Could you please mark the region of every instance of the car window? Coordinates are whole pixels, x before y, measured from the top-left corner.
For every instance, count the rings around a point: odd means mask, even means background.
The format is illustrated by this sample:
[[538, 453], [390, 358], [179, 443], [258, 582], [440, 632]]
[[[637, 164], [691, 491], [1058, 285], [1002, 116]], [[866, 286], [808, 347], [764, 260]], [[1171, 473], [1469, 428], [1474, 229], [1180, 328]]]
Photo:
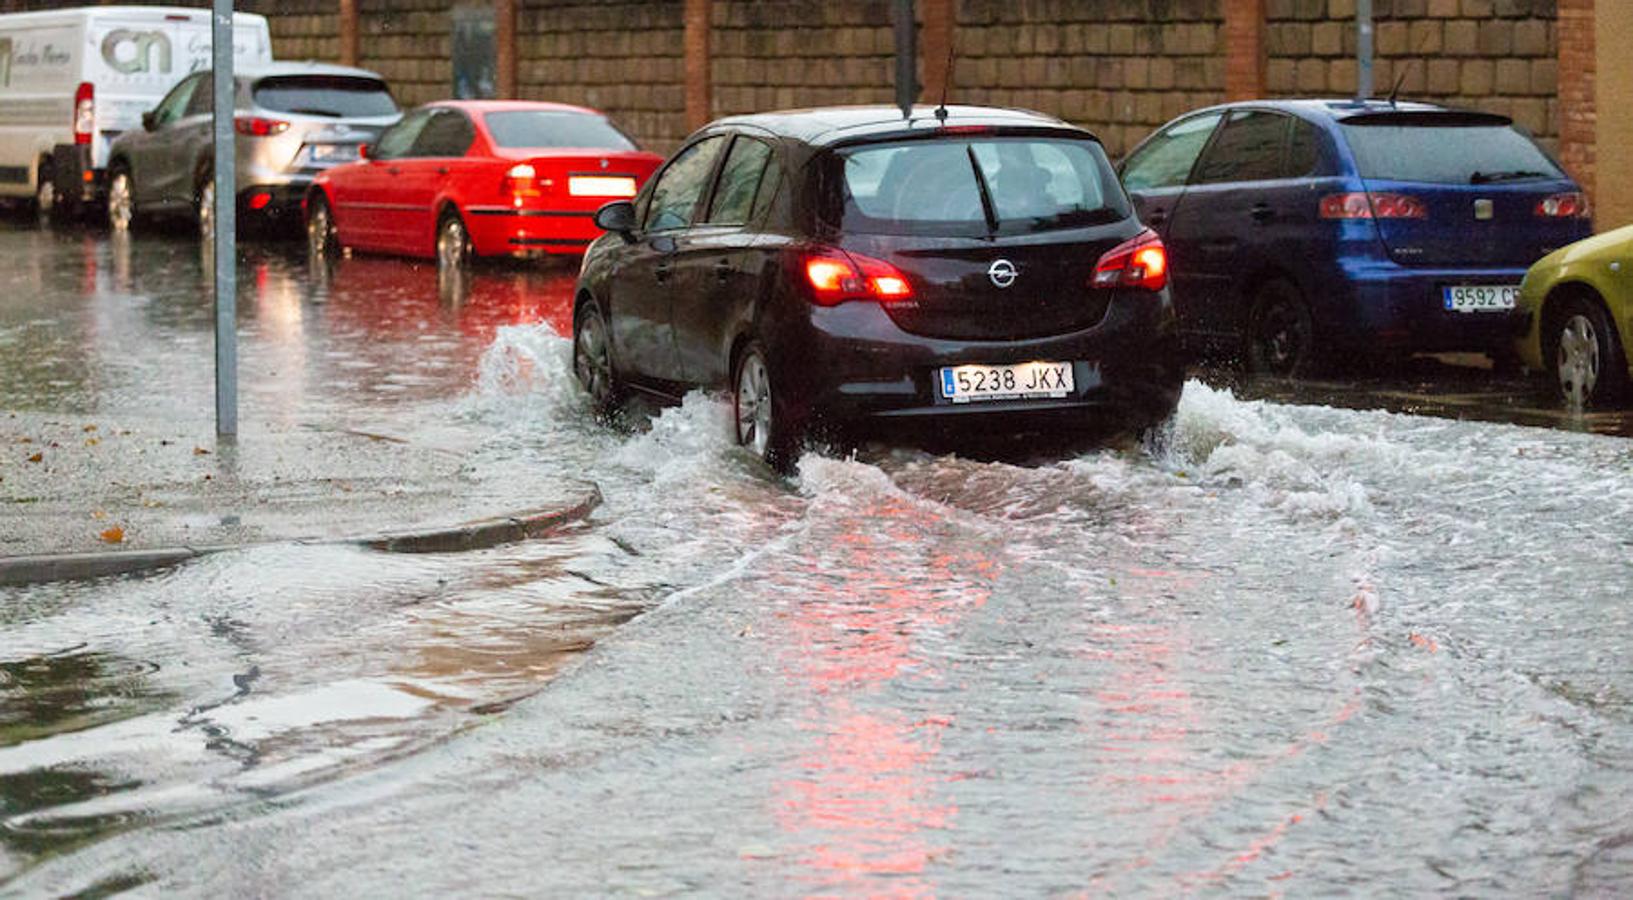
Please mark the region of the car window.
[[1563, 171], [1527, 136], [1508, 124], [1456, 124], [1462, 121], [1447, 115], [1445, 124], [1343, 124], [1342, 132], [1355, 157], [1360, 176], [1370, 179], [1451, 184], [1464, 184], [1565, 177]]
[[1091, 140], [995, 137], [975, 140], [922, 140], [848, 148], [838, 152], [843, 186], [838, 224], [845, 230], [862, 233], [984, 235], [992, 231], [983, 197], [983, 181], [999, 233], [1019, 233], [1113, 221], [1128, 215], [1127, 202], [1099, 145]]
[[1293, 117], [1289, 134], [1285, 161], [1282, 177], [1295, 178], [1308, 176], [1314, 174], [1320, 162], [1321, 135], [1316, 126], [1301, 118]]
[[1283, 114], [1259, 110], [1237, 110], [1230, 118], [1217, 138], [1206, 150], [1193, 181], [1200, 184], [1265, 180], [1283, 177], [1284, 150], [1290, 117]]
[[332, 117], [382, 117], [396, 114], [399, 110], [385, 83], [377, 79], [354, 76], [312, 75], [273, 76], [257, 80], [252, 89], [252, 98], [255, 105], [272, 111]]
[[417, 110], [408, 114], [397, 124], [385, 130], [376, 144], [372, 156], [377, 159], [391, 159], [405, 157], [414, 145], [420, 133], [426, 126], [430, 118], [429, 110]]
[[408, 155], [414, 157], [462, 157], [468, 151], [474, 139], [474, 127], [464, 113], [451, 109], [436, 109], [431, 112], [428, 123], [419, 132]]
[[721, 172], [709, 210], [704, 219], [708, 224], [739, 225], [748, 221], [771, 153], [770, 147], [763, 142], [745, 137], [738, 137], [733, 143]]
[[1121, 180], [1128, 191], [1180, 186], [1184, 184], [1209, 137], [1222, 117], [1222, 113], [1210, 113], [1185, 119], [1175, 123], [1153, 137], [1125, 161]]
[[714, 135], [682, 150], [661, 173], [648, 201], [644, 226], [647, 231], [660, 231], [687, 227], [691, 222], [699, 201], [707, 185], [717, 157], [725, 143], [724, 137]]
[[196, 84], [192, 92], [183, 115], [188, 117], [206, 114], [213, 112], [214, 106], [214, 84], [207, 78], [199, 77], [194, 79]]
[[175, 121], [183, 116], [193, 93], [203, 81], [201, 77], [195, 76], [186, 79], [176, 86], [167, 96], [162, 99], [154, 111], [154, 123], [156, 127]]
[[604, 117], [584, 113], [548, 110], [510, 110], [483, 114], [483, 119], [495, 145], [507, 148], [587, 148], [617, 150], [638, 150], [635, 143]]
[[789, 193], [785, 186], [788, 183], [781, 168], [773, 159], [767, 167], [756, 196], [755, 202], [749, 221], [757, 223], [761, 229], [783, 229], [792, 226], [790, 205], [788, 197]]

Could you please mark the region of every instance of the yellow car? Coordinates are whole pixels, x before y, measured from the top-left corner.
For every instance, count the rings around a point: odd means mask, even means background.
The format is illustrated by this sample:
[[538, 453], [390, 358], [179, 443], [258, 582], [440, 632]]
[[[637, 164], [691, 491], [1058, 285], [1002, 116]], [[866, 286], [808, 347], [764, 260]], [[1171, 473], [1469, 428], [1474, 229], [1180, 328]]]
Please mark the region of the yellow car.
[[1529, 329], [1516, 348], [1526, 367], [1546, 373], [1555, 380], [1565, 403], [1584, 408], [1612, 406], [1625, 398], [1631, 376], [1626, 341], [1633, 332], [1633, 225], [1584, 239], [1555, 251], [1534, 264], [1523, 279], [1518, 307], [1529, 314]]

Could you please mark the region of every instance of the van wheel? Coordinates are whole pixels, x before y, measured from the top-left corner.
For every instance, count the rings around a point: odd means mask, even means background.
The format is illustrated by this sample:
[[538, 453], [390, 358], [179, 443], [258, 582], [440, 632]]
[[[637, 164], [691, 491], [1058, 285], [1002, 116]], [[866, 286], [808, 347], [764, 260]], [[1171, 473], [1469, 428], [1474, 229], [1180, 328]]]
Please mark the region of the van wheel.
[[1548, 366], [1554, 374], [1561, 399], [1575, 410], [1612, 406], [1624, 397], [1628, 379], [1626, 357], [1614, 326], [1602, 306], [1588, 298], [1573, 296], [1563, 299], [1559, 313], [1549, 317], [1551, 325], [1545, 337], [1548, 354]]
[[1269, 282], [1261, 288], [1254, 302], [1249, 320], [1246, 354], [1249, 372], [1282, 376], [1301, 376], [1309, 373], [1314, 367], [1316, 356], [1313, 321], [1308, 307], [1297, 289], [1285, 280], [1278, 279]]
[[597, 417], [606, 420], [616, 416], [622, 405], [622, 390], [613, 365], [607, 322], [594, 300], [585, 300], [578, 305], [574, 318], [573, 370], [577, 379], [589, 395], [593, 411]]
[[468, 266], [472, 253], [471, 242], [468, 232], [457, 212], [450, 211], [445, 213], [438, 223], [436, 242], [436, 252], [439, 269], [448, 270], [459, 270]]
[[792, 468], [801, 434], [798, 426], [793, 422], [780, 395], [776, 392], [766, 352], [758, 341], [751, 341], [741, 351], [733, 368], [733, 417], [735, 442], [759, 457], [778, 472], [787, 473]]
[[36, 211], [41, 219], [49, 220], [56, 214], [58, 209], [57, 196], [54, 180], [54, 167], [49, 161], [43, 160], [38, 164], [36, 193], [34, 199]]
[[126, 168], [119, 167], [114, 169], [109, 181], [107, 208], [109, 227], [116, 231], [128, 230], [135, 218], [135, 208], [133, 184], [130, 174]]

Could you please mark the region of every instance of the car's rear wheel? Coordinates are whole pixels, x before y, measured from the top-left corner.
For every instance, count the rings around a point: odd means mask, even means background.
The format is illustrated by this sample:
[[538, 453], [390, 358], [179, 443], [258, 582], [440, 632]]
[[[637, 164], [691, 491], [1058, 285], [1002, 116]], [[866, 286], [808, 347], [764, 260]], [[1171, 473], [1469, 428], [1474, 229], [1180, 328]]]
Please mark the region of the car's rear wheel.
[[1604, 407], [1617, 403], [1626, 395], [1627, 375], [1624, 351], [1614, 326], [1602, 305], [1584, 297], [1574, 296], [1563, 299], [1559, 314], [1548, 317], [1551, 326], [1547, 339], [1550, 369], [1554, 374], [1561, 398], [1569, 406], [1580, 409]]
[[329, 205], [322, 194], [315, 194], [308, 205], [306, 231], [309, 255], [316, 259], [327, 259], [336, 254], [340, 248], [336, 229]]
[[468, 265], [472, 254], [471, 242], [468, 230], [457, 213], [451, 211], [444, 214], [438, 224], [436, 242], [437, 263], [440, 269], [463, 269]]
[[751, 341], [740, 352], [733, 370], [733, 416], [735, 441], [777, 470], [786, 472], [794, 462], [796, 448], [801, 436], [799, 427], [793, 422], [776, 390], [766, 352], [758, 341]]
[[135, 208], [133, 184], [129, 171], [121, 167], [115, 168], [109, 179], [107, 210], [109, 227], [116, 231], [125, 231], [129, 229], [135, 217]]
[[34, 200], [36, 211], [41, 219], [49, 220], [58, 210], [58, 199], [55, 183], [54, 167], [48, 160], [42, 160], [38, 166], [36, 175], [37, 179], [36, 192]]
[[591, 300], [580, 302], [574, 317], [574, 342], [573, 363], [575, 375], [590, 397], [592, 409], [598, 417], [609, 418], [615, 415], [621, 407], [622, 393], [613, 365], [607, 325], [598, 305]]
[[1265, 284], [1256, 297], [1249, 320], [1246, 353], [1249, 370], [1255, 373], [1282, 376], [1297, 376], [1306, 374], [1314, 367], [1316, 352], [1313, 322], [1309, 308], [1296, 288], [1284, 280], [1276, 279]]
[[195, 192], [195, 215], [201, 239], [206, 242], [213, 242], [216, 221], [215, 210], [215, 188], [213, 171], [206, 169]]

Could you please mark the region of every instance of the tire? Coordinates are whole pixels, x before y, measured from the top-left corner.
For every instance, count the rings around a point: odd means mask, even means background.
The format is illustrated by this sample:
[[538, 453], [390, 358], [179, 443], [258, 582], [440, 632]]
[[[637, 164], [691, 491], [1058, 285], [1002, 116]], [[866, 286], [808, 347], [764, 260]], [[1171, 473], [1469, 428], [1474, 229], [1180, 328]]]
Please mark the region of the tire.
[[115, 231], [128, 231], [136, 217], [136, 209], [134, 197], [134, 183], [128, 170], [122, 166], [113, 169], [109, 179], [107, 214], [108, 226]]
[[781, 396], [776, 390], [766, 351], [758, 341], [751, 341], [742, 348], [732, 369], [732, 391], [734, 439], [737, 444], [760, 458], [776, 471], [786, 473], [790, 471], [797, 457], [797, 447], [803, 436], [801, 427], [793, 421]]
[[215, 190], [213, 169], [205, 169], [195, 190], [195, 215], [201, 240], [205, 242], [213, 242], [215, 220], [214, 203]]
[[1548, 317], [1549, 329], [1545, 336], [1546, 364], [1554, 379], [1560, 398], [1568, 407], [1582, 409], [1602, 408], [1615, 405], [1625, 399], [1628, 381], [1625, 351], [1614, 325], [1603, 306], [1595, 300], [1580, 296], [1570, 296], [1561, 300], [1558, 312]]
[[623, 390], [617, 376], [611, 349], [608, 326], [598, 304], [591, 300], [581, 301], [575, 311], [573, 333], [573, 367], [575, 376], [590, 398], [592, 410], [596, 416], [604, 421], [616, 418], [622, 408]]
[[1256, 295], [1248, 323], [1245, 358], [1251, 373], [1291, 377], [1305, 376], [1314, 369], [1317, 356], [1313, 322], [1308, 306], [1298, 290], [1286, 280], [1277, 279], [1266, 283]]
[[323, 194], [319, 193], [313, 196], [308, 206], [306, 221], [306, 234], [309, 257], [320, 260], [332, 258], [338, 254], [341, 248], [330, 207]]
[[34, 198], [34, 208], [40, 220], [50, 222], [61, 212], [54, 180], [54, 166], [47, 160], [43, 159], [38, 163], [36, 192]]
[[462, 269], [467, 268], [473, 255], [469, 233], [458, 213], [453, 211], [448, 211], [439, 219], [436, 234], [436, 255], [439, 269]]

